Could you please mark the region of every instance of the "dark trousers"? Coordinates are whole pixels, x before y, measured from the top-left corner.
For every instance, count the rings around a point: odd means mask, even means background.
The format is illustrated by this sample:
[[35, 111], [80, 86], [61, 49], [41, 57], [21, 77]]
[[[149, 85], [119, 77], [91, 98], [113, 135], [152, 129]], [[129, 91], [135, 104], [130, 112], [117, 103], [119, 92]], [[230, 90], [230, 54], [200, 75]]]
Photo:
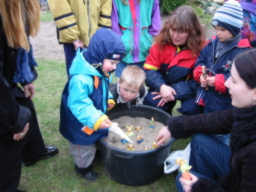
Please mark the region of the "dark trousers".
[[24, 141], [20, 142], [8, 141], [10, 142], [0, 142], [0, 191], [3, 192], [16, 192], [16, 190], [18, 186], [21, 174], [21, 172], [22, 150], [24, 145]]
[[[214, 182], [219, 178], [227, 175], [230, 171], [230, 167], [229, 165], [231, 156], [231, 152], [229, 146], [228, 146], [217, 139], [213, 136], [203, 135], [204, 134], [199, 134], [194, 136], [193, 137], [191, 143], [190, 165], [192, 166], [192, 173], [198, 177], [201, 178], [206, 178]], [[179, 174], [176, 179], [176, 183], [177, 189], [179, 192], [183, 192], [183, 190], [179, 181], [180, 174]]]
[[66, 67], [66, 71], [69, 78], [69, 70], [72, 64], [72, 62], [75, 56], [76, 51], [73, 44], [71, 43], [65, 43], [64, 45], [63, 43], [65, 57]]
[[32, 116], [31, 120], [30, 121], [30, 127], [29, 138], [26, 142], [24, 146], [24, 149], [22, 153], [22, 159], [24, 162], [29, 161], [37, 160], [41, 154], [45, 152], [45, 145], [40, 131], [38, 122], [35, 109], [33, 103], [30, 99], [24, 98], [18, 98], [17, 100], [19, 104], [25, 106], [31, 110]]
[[[30, 128], [27, 134], [24, 139], [18, 142], [14, 141], [11, 139], [3, 141], [0, 141], [0, 192], [15, 192], [19, 184], [21, 173], [21, 167], [22, 161], [31, 161], [39, 159], [40, 155], [45, 152], [45, 146], [39, 127], [37, 119], [35, 110], [33, 104], [31, 100], [24, 97], [18, 97], [17, 100], [19, 104], [28, 107], [31, 111], [32, 116], [30, 122]], [[17, 89], [14, 94], [21, 96], [23, 92]]]

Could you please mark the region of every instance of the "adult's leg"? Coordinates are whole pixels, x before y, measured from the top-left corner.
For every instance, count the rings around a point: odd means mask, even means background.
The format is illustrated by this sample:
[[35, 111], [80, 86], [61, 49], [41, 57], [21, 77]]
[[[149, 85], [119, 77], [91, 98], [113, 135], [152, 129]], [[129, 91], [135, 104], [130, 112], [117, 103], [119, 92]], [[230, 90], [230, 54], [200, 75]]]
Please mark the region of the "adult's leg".
[[69, 70], [72, 64], [73, 59], [75, 56], [76, 51], [72, 43], [65, 43], [66, 44], [63, 44], [65, 57], [66, 67], [66, 71], [69, 78]]
[[17, 100], [19, 104], [20, 104], [29, 108], [31, 112], [30, 128], [28, 138], [29, 136], [29, 139], [27, 143], [25, 144], [23, 152], [23, 160], [24, 162], [36, 160], [40, 157], [40, 155], [46, 152], [46, 148], [40, 131], [38, 122], [35, 109], [33, 104], [32, 101], [32, 100], [25, 98], [18, 98]]
[[19, 184], [21, 173], [21, 156], [23, 145], [23, 143], [21, 142], [10, 141], [6, 142], [0, 141], [0, 191], [3, 192], [15, 192]]
[[58, 153], [58, 149], [56, 147], [52, 146], [46, 146], [40, 131], [38, 122], [35, 109], [32, 100], [25, 98], [20, 97], [22, 98], [17, 98], [18, 103], [29, 108], [31, 112], [30, 128], [28, 134], [27, 138], [28, 137], [27, 141], [24, 146], [24, 149], [22, 153], [22, 157], [23, 161], [27, 166], [32, 165], [37, 161], [43, 159], [51, 157], [57, 154]]
[[214, 179], [214, 180], [219, 177], [227, 175], [229, 173], [230, 169], [229, 163], [231, 155], [231, 152], [229, 147], [221, 142], [217, 139], [215, 137], [206, 135], [199, 134], [194, 136], [193, 137], [191, 143], [191, 148], [190, 165], [192, 166], [192, 170], [210, 179]]

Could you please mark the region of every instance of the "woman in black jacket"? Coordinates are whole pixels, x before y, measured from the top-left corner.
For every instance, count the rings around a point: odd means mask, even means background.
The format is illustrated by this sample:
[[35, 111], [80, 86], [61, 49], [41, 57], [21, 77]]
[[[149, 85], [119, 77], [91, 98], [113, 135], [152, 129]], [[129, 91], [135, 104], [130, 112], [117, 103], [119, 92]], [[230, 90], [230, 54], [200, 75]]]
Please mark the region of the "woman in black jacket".
[[[41, 159], [53, 156], [58, 153], [57, 148], [52, 146], [45, 146], [42, 136], [40, 132], [35, 110], [31, 99], [34, 94], [34, 87], [32, 83], [36, 76], [34, 71], [28, 63], [33, 61], [32, 52], [28, 37], [36, 34], [39, 28], [40, 16], [40, 8], [37, 0], [1, 0], [0, 3], [0, 192], [16, 192], [20, 177], [22, 160], [25, 165], [31, 165]], [[30, 69], [28, 73], [23, 73], [28, 71], [23, 68]], [[24, 81], [29, 79], [32, 81]], [[23, 61], [23, 63], [18, 62]]]
[[[256, 189], [256, 181], [255, 177], [256, 169], [256, 83], [256, 50], [252, 49], [238, 56], [233, 63], [231, 71], [231, 77], [227, 80], [225, 84], [232, 98], [233, 109], [229, 110], [191, 116], [184, 116], [174, 117], [169, 120], [168, 127], [161, 129], [156, 139], [159, 146], [171, 137], [180, 138], [184, 138], [196, 134], [192, 137], [191, 146], [190, 164], [192, 167], [191, 180], [186, 180], [178, 175], [177, 184], [178, 191], [192, 192], [205, 191], [209, 192], [214, 191], [243, 192], [254, 192]], [[223, 134], [231, 132], [230, 147], [211, 139], [211, 134]]]

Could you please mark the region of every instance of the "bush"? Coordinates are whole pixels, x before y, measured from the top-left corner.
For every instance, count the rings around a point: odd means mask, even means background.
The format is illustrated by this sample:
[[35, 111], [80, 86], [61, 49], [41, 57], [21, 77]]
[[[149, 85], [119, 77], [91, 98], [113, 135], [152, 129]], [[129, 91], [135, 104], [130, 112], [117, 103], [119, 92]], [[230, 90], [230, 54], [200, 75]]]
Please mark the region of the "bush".
[[164, 14], [168, 14], [173, 10], [179, 6], [186, 3], [187, 0], [160, 0], [160, 5], [161, 13]]

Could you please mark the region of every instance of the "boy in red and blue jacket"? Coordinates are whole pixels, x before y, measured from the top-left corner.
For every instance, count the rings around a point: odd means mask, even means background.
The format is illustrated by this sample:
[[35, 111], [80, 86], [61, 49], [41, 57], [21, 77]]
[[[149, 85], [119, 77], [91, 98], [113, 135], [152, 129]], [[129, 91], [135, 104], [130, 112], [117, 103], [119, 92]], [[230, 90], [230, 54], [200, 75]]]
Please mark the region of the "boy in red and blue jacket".
[[[227, 89], [224, 84], [226, 80], [230, 75], [231, 66], [235, 57], [239, 54], [245, 51], [250, 47], [250, 42], [246, 39], [242, 39], [240, 34], [243, 23], [243, 11], [241, 6], [237, 1], [230, 0], [217, 10], [212, 20], [212, 24], [216, 31], [216, 38], [210, 41], [206, 47], [202, 50], [195, 65], [195, 68], [193, 72], [193, 77], [200, 85], [197, 96], [196, 101], [199, 105], [203, 106], [203, 112], [206, 113], [231, 108], [231, 99]], [[206, 73], [203, 73], [203, 68], [206, 68]]]

